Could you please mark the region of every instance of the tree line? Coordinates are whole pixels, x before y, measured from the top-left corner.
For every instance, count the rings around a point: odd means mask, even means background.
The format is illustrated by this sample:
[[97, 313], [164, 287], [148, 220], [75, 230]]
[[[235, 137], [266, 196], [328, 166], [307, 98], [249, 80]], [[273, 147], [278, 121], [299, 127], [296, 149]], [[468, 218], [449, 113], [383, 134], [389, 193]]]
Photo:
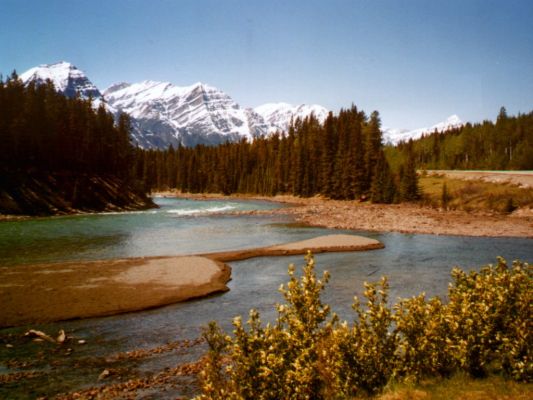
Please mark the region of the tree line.
[[4, 81], [0, 77], [0, 141], [2, 148], [0, 155], [0, 169], [3, 175], [11, 173], [54, 172], [66, 172], [76, 174], [91, 174], [115, 176], [123, 179], [132, 177], [132, 166], [135, 153], [129, 139], [130, 130], [128, 116], [120, 115], [117, 122], [102, 103], [95, 111], [91, 101], [78, 98], [70, 98], [58, 93], [51, 82], [37, 85], [32, 82], [25, 86], [14, 73]]
[[0, 77], [0, 142], [3, 148], [0, 154], [0, 169], [5, 174], [12, 172], [67, 172], [73, 174], [96, 174], [141, 182], [145, 190], [177, 189], [183, 192], [246, 193], [263, 195], [290, 194], [303, 197], [319, 195], [334, 199], [358, 199], [381, 203], [417, 200], [420, 196], [416, 169], [533, 169], [533, 112], [512, 117], [502, 107], [495, 123], [488, 121], [478, 124], [470, 124], [442, 133], [434, 132], [418, 140], [401, 143], [397, 146], [383, 145], [379, 113], [375, 111], [368, 115], [354, 105], [335, 114], [330, 113], [322, 124], [313, 116], [292, 121], [287, 134], [277, 133], [266, 137], [215, 146], [199, 145], [193, 148], [180, 147], [163, 150], [146, 150], [133, 147], [130, 141], [130, 124], [127, 115], [112, 116], [103, 103], [95, 109], [91, 100], [68, 98], [57, 92], [52, 83], [24, 85], [14, 73], [4, 81]]
[[286, 135], [277, 133], [268, 137], [258, 138], [251, 142], [244, 140], [237, 143], [228, 143], [214, 147], [201, 145], [191, 148], [181, 147], [164, 150], [137, 150], [135, 170], [136, 176], [146, 184], [148, 189], [176, 188], [182, 191], [195, 193], [208, 192], [229, 194], [234, 193], [251, 193], [263, 195], [290, 194], [303, 197], [319, 195], [335, 199], [368, 199], [374, 202], [383, 203], [415, 199], [419, 196], [414, 160], [408, 158], [397, 174], [391, 171], [383, 149], [379, 112], [375, 111], [369, 116], [353, 106], [348, 109], [343, 109], [336, 115], [330, 113], [322, 125], [313, 115], [292, 122]]
[[463, 126], [440, 133], [436, 131], [414, 141], [401, 143], [396, 146], [387, 146], [385, 151], [392, 166], [397, 167], [405, 162], [408, 157], [413, 157], [418, 169], [470, 169], [493, 170], [533, 170], [533, 112], [511, 116], [507, 114], [506, 109], [502, 106], [495, 122], [490, 121], [474, 124], [468, 123]]

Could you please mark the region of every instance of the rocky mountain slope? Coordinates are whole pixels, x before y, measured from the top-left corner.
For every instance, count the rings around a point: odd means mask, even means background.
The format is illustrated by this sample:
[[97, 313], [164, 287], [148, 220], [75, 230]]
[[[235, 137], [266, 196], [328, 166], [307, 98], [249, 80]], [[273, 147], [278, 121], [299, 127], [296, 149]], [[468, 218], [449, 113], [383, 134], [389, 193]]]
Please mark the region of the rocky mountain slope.
[[312, 114], [318, 119], [320, 123], [323, 123], [327, 117], [329, 110], [319, 105], [308, 105], [304, 104], [296, 106], [286, 103], [267, 103], [254, 109], [255, 112], [261, 116], [268, 125], [269, 133], [280, 132], [287, 132], [291, 121], [291, 119], [301, 118], [302, 119]]
[[134, 122], [135, 128], [141, 134], [136, 136], [137, 142], [144, 147], [166, 147], [174, 145], [194, 146], [198, 144], [205, 144], [214, 145], [230, 141], [238, 141], [244, 138], [251, 140], [256, 137], [266, 135], [268, 128], [260, 116], [256, 114], [253, 110], [241, 108], [231, 97], [216, 88], [200, 83], [185, 87], [179, 87], [167, 82], [144, 81], [139, 83], [131, 84], [125, 83], [111, 86], [104, 93], [104, 97], [112, 107], [119, 111], [129, 114]]
[[85, 73], [70, 63], [62, 61], [54, 64], [45, 64], [29, 69], [18, 77], [25, 83], [34, 82], [38, 84], [42, 84], [49, 80], [53, 83], [57, 91], [68, 97], [74, 97], [79, 96], [84, 99], [92, 98], [98, 105], [101, 100], [102, 95], [98, 88], [89, 80]]

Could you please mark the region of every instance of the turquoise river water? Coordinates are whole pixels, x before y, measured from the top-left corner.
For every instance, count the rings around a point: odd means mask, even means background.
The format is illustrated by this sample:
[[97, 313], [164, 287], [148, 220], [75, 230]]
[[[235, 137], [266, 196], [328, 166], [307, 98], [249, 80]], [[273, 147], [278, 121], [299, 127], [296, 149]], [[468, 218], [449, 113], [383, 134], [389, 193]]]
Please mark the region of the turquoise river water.
[[[277, 203], [254, 201], [208, 201], [156, 198], [160, 208], [141, 212], [96, 214], [32, 219], [0, 222], [0, 266], [14, 268], [21, 264], [145, 256], [186, 254], [257, 247], [305, 239], [329, 233], [354, 233], [378, 239], [386, 245], [385, 249], [365, 252], [320, 254], [316, 256], [317, 271], [330, 270], [331, 279], [323, 298], [342, 319], [352, 320], [351, 303], [354, 295], [361, 295], [364, 281], [378, 280], [383, 274], [389, 277], [391, 300], [415, 295], [423, 291], [430, 295], [445, 296], [451, 268], [457, 265], [469, 270], [496, 261], [496, 256], [533, 262], [533, 240], [514, 238], [483, 238], [348, 231], [343, 231], [295, 225], [287, 217], [256, 215], [223, 215], [228, 211], [264, 210], [279, 207]], [[102, 318], [68, 321], [0, 330], [0, 374], [35, 371], [37, 375], [20, 382], [0, 383], [0, 399], [29, 399], [69, 392], [100, 384], [98, 377], [106, 365], [106, 358], [119, 352], [156, 347], [172, 341], [197, 338], [208, 321], [216, 320], [227, 330], [231, 330], [231, 319], [237, 315], [247, 315], [250, 307], [259, 310], [264, 320], [273, 320], [275, 316], [274, 305], [282, 300], [277, 288], [287, 280], [288, 263], [303, 264], [303, 256], [289, 257], [266, 257], [230, 263], [232, 270], [229, 292], [197, 300], [145, 311]], [[196, 360], [206, 350], [202, 344], [186, 350], [165, 353], [125, 363], [117, 368], [109, 381], [146, 375], [180, 363]], [[67, 356], [64, 350], [53, 345], [31, 342], [22, 335], [31, 328], [55, 334], [62, 328], [70, 335], [87, 342], [83, 345], [71, 345], [72, 350]], [[185, 378], [184, 383], [163, 393], [144, 393], [140, 398], [170, 398], [193, 395], [196, 389]]]

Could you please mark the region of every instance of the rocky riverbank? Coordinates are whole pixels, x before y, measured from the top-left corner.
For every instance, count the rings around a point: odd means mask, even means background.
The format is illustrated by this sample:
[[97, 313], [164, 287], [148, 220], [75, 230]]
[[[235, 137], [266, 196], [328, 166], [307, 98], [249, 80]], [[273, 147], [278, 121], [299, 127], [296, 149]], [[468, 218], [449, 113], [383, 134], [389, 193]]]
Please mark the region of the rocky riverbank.
[[275, 211], [292, 215], [297, 222], [331, 228], [370, 231], [445, 235], [492, 237], [533, 237], [533, 213], [529, 210], [522, 210], [509, 215], [482, 213], [469, 213], [462, 211], [448, 211], [419, 206], [413, 204], [381, 205], [353, 202], [317, 199], [307, 201], [302, 205], [298, 202], [299, 206]]
[[[265, 211], [239, 212], [243, 214], [249, 213], [258, 214], [280, 214], [291, 215], [296, 222], [314, 226], [341, 229], [387, 232], [488, 237], [528, 237], [533, 238], [533, 208], [520, 208], [509, 214], [477, 212], [453, 211], [433, 208], [412, 203], [393, 204], [389, 205], [355, 201], [342, 201], [326, 199], [320, 197], [304, 198], [289, 196], [262, 197], [256, 196], [231, 196], [230, 198], [274, 201], [286, 204], [283, 208]], [[220, 195], [162, 192], [157, 195], [211, 200], [217, 198], [228, 198]]]

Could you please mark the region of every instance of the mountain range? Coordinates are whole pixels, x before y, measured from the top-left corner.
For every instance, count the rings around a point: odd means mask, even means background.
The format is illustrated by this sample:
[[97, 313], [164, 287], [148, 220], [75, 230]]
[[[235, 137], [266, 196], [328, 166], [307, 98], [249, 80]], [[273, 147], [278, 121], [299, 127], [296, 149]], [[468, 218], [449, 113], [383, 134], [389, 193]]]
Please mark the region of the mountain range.
[[[163, 149], [173, 145], [194, 146], [199, 144], [214, 145], [246, 139], [250, 141], [277, 132], [286, 133], [292, 119], [308, 117], [313, 114], [322, 124], [330, 111], [319, 105], [308, 105], [304, 104], [296, 106], [281, 102], [264, 104], [255, 108], [243, 108], [227, 94], [216, 88], [199, 82], [189, 86], [180, 87], [168, 82], [144, 81], [137, 83], [115, 83], [102, 92], [89, 80], [85, 73], [72, 64], [63, 61], [53, 64], [45, 64], [32, 68], [20, 75], [20, 79], [26, 84], [30, 82], [43, 83], [50, 79], [58, 91], [69, 97], [79, 96], [84, 99], [92, 98], [93, 104], [96, 108], [103, 102], [108, 111], [116, 115], [121, 112], [127, 113], [130, 117], [132, 128], [131, 135], [132, 143], [143, 148], [156, 148]], [[423, 133], [462, 125], [460, 119], [454, 115], [443, 122], [428, 128], [424, 128], [411, 131], [395, 129], [383, 129], [384, 141], [395, 144], [401, 140], [420, 137]]]

